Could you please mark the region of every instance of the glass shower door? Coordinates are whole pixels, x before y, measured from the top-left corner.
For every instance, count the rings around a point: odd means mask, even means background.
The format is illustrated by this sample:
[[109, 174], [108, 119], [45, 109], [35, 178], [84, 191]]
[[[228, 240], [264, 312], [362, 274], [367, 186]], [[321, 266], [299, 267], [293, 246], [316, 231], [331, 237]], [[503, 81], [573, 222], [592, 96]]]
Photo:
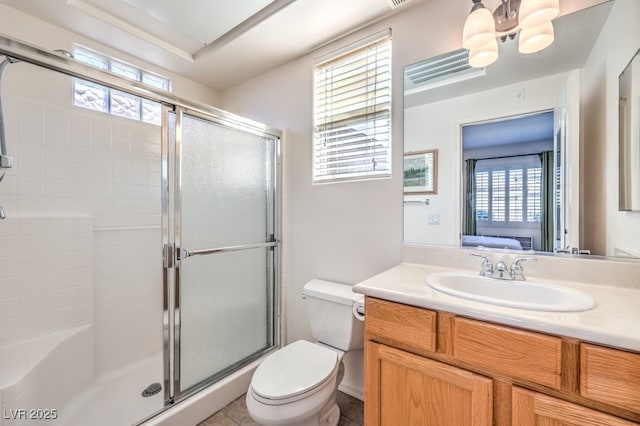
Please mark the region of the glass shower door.
[[174, 321], [174, 396], [178, 398], [231, 372], [240, 366], [255, 359], [276, 345], [276, 226], [276, 195], [275, 188], [277, 139], [238, 129], [178, 110], [175, 114], [175, 191], [173, 227], [176, 257], [174, 272], [175, 288]]

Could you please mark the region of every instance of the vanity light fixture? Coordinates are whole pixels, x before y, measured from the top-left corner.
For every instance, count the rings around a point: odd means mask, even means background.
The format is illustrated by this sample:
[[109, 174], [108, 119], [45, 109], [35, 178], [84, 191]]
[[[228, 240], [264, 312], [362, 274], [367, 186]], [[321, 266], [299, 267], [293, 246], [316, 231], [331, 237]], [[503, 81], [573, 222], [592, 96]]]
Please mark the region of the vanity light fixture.
[[485, 67], [496, 61], [499, 55], [497, 38], [503, 42], [509, 39], [515, 39], [518, 35], [519, 51], [524, 54], [537, 52], [549, 46], [554, 41], [554, 30], [552, 21], [559, 13], [559, 0], [501, 0], [501, 4], [493, 13], [484, 6], [481, 0], [472, 0], [473, 4], [471, 11], [465, 22], [463, 30], [463, 47], [469, 50], [469, 65], [478, 68]]

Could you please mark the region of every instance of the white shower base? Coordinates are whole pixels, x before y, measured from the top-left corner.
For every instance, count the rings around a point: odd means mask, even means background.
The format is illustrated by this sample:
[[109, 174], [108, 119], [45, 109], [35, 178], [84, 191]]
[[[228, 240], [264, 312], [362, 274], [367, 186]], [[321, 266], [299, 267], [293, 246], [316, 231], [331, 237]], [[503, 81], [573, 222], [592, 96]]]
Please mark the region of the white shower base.
[[93, 374], [93, 328], [89, 325], [60, 330], [0, 347], [0, 401], [2, 408], [2, 415], [0, 419], [0, 426], [18, 426], [51, 423], [47, 418], [55, 417], [57, 408], [72, 395], [89, 383]]
[[149, 384], [157, 382], [162, 383], [163, 373], [162, 354], [158, 353], [154, 355], [106, 375], [95, 378], [91, 384], [76, 395], [66, 404], [59, 408], [59, 418], [51, 425], [60, 426], [74, 426], [86, 424], [97, 426], [131, 425], [162, 409], [164, 402], [164, 389], [152, 397], [142, 397], [141, 393]]
[[[163, 369], [162, 352], [107, 375], [95, 379], [91, 385], [82, 391], [68, 404], [60, 408], [60, 418], [51, 425], [58, 426], [74, 426], [88, 424], [95, 426], [132, 425], [163, 409], [164, 403], [164, 388], [156, 395], [142, 398], [141, 393], [150, 383], [160, 382], [162, 386]], [[166, 410], [144, 423], [145, 426], [180, 426], [195, 424], [208, 417], [247, 391], [252, 376], [260, 361], [256, 361], [233, 374]]]
[[[160, 352], [115, 371], [92, 379], [93, 371], [92, 353], [93, 339], [91, 326], [83, 326], [7, 347], [0, 347], [0, 373], [4, 372], [4, 382], [0, 388], [0, 403], [3, 413], [0, 419], [0, 426], [27, 426], [36, 425], [69, 426], [87, 425], [98, 426], [133, 425], [154, 414], [160, 413], [143, 424], [147, 426], [181, 426], [198, 423], [246, 392], [253, 374], [261, 360], [256, 361], [216, 383], [161, 412], [164, 406], [164, 387], [158, 394], [148, 397], [142, 397], [141, 393], [148, 385], [158, 382], [163, 385], [163, 358]], [[47, 419], [11, 418], [17, 411], [30, 408], [54, 410], [57, 418], [53, 420]]]

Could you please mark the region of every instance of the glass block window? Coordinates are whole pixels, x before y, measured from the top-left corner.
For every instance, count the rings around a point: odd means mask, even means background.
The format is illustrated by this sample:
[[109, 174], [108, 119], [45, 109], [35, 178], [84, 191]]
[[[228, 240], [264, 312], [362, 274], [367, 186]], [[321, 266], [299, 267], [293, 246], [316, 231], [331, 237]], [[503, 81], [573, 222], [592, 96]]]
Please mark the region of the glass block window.
[[74, 105], [83, 107], [95, 110], [108, 112], [109, 89], [105, 87], [78, 79], [74, 79], [74, 94], [73, 92]]
[[111, 114], [122, 117], [139, 120], [140, 118], [140, 114], [141, 98], [122, 92], [114, 90], [111, 90], [110, 103], [110, 110]]
[[[73, 101], [75, 106], [102, 112], [129, 119], [140, 120], [144, 122], [159, 125], [161, 121], [161, 104], [140, 97], [76, 78], [73, 82]], [[76, 46], [74, 53], [74, 58], [92, 66], [107, 70], [118, 76], [141, 82], [161, 90], [170, 91], [170, 79], [108, 57], [92, 50]]]

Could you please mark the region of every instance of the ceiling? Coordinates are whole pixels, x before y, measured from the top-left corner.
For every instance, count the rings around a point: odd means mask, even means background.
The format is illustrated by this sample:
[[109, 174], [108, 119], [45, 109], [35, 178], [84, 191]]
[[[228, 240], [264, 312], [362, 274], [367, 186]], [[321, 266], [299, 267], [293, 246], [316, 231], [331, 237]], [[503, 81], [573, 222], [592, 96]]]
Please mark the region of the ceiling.
[[[497, 61], [485, 68], [473, 78], [450, 79], [449, 82], [457, 84], [440, 84], [434, 85], [426, 84], [422, 87], [407, 84], [405, 75], [405, 87], [410, 89], [405, 92], [404, 101], [405, 108], [417, 106], [424, 104], [519, 82], [559, 73], [583, 67], [603, 27], [613, 3], [608, 1], [594, 0], [580, 0], [584, 3], [569, 2], [565, 0], [561, 5], [573, 7], [565, 12], [571, 12], [554, 19], [555, 40], [549, 47], [533, 55], [526, 55], [518, 52], [518, 44], [516, 40], [499, 43], [500, 55]], [[411, 67], [419, 67], [421, 63], [411, 64]]]
[[429, 0], [243, 0], [239, 1], [199, 0], [0, 0], [8, 6], [174, 72], [218, 90], [224, 90], [301, 56], [338, 37], [411, 6]]
[[463, 126], [462, 130], [463, 134], [463, 145], [464, 149], [474, 149], [492, 147], [500, 145], [506, 145], [518, 143], [527, 143], [553, 140], [554, 124], [554, 116], [553, 111], [527, 115], [502, 120]]

